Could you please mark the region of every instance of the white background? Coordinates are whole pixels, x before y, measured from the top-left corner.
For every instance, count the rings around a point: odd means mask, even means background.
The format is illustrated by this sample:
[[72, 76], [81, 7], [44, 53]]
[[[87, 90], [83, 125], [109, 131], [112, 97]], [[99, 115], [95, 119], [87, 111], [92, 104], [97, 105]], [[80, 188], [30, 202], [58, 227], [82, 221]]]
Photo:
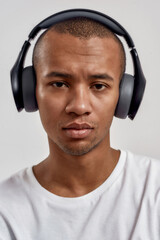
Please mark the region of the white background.
[[[0, 21], [1, 25], [0, 40], [0, 71], [1, 75], [0, 82], [0, 180], [27, 166], [33, 165], [43, 160], [48, 154], [48, 147], [47, 138], [40, 121], [38, 112], [34, 113], [27, 113], [23, 111], [18, 113], [15, 106], [11, 90], [10, 79], [10, 70], [16, 59], [23, 43], [26, 40], [29, 33], [35, 25], [45, 18], [59, 11], [72, 8], [86, 8], [100, 11], [110, 16], [120, 22], [131, 35], [135, 43], [143, 68], [147, 81], [147, 85], [143, 101], [139, 111], [134, 121], [128, 119], [124, 120], [114, 119], [111, 131], [111, 142], [112, 146], [118, 149], [127, 149], [142, 154], [154, 157], [160, 159], [160, 109], [159, 105], [160, 101], [160, 29], [159, 25], [160, 21], [160, 0], [87, 0], [60, 0], [56, 1], [52, 0], [13, 0], [0, 0]], [[131, 74], [132, 70], [132, 63], [129, 55], [127, 52], [127, 69]], [[29, 55], [31, 59], [31, 51]]]

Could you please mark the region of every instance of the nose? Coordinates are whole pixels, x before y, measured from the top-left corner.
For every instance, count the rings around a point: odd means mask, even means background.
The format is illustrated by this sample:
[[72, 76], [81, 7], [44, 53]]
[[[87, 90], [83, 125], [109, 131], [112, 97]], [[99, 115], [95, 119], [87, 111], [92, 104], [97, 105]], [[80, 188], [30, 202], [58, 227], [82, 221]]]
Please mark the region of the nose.
[[87, 115], [91, 113], [92, 109], [90, 95], [88, 89], [87, 89], [84, 87], [80, 87], [76, 89], [71, 93], [70, 92], [70, 97], [65, 110], [67, 114], [73, 113], [77, 115], [82, 115], [87, 114]]

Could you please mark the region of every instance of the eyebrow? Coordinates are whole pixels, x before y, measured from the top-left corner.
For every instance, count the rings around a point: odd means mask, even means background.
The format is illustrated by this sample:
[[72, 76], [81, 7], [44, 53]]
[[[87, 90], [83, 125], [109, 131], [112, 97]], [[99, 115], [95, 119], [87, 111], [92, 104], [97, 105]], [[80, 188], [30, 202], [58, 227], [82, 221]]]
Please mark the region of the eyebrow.
[[92, 77], [90, 78], [94, 79], [98, 79], [111, 80], [113, 81], [113, 79], [110, 75], [106, 74], [95, 74], [90, 76]]
[[[58, 77], [62, 78], [71, 79], [73, 78], [73, 75], [66, 73], [54, 71], [46, 75], [46, 77]], [[113, 81], [113, 78], [109, 75], [105, 73], [99, 73], [91, 75], [88, 77], [91, 79], [100, 79], [109, 80]]]
[[54, 71], [52, 72], [51, 72], [45, 76], [48, 77], [55, 77], [68, 78], [66, 79], [72, 78], [72, 75], [71, 74], [59, 72]]

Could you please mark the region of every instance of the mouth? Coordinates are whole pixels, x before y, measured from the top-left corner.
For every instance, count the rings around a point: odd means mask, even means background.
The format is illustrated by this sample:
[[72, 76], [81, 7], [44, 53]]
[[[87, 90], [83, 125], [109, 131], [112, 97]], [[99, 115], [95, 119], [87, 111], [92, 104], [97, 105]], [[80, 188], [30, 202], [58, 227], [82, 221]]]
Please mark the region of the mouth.
[[69, 124], [63, 128], [64, 132], [67, 137], [77, 139], [81, 139], [86, 137], [90, 135], [90, 134], [93, 130], [94, 129], [90, 124], [86, 123], [73, 123]]

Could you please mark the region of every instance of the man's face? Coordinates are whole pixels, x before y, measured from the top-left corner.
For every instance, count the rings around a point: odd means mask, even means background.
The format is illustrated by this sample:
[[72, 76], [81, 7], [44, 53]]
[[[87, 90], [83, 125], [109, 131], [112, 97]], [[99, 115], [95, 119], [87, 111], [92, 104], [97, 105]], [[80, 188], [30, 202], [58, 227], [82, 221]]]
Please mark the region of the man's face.
[[47, 132], [50, 144], [56, 149], [72, 155], [82, 155], [103, 144], [109, 142], [109, 130], [113, 118], [119, 95], [120, 58], [120, 52], [118, 44], [111, 38], [100, 38], [80, 39], [68, 34], [61, 34], [49, 31], [41, 44], [41, 49], [39, 55], [39, 61], [36, 69], [37, 81], [36, 94], [41, 120], [45, 130]]

